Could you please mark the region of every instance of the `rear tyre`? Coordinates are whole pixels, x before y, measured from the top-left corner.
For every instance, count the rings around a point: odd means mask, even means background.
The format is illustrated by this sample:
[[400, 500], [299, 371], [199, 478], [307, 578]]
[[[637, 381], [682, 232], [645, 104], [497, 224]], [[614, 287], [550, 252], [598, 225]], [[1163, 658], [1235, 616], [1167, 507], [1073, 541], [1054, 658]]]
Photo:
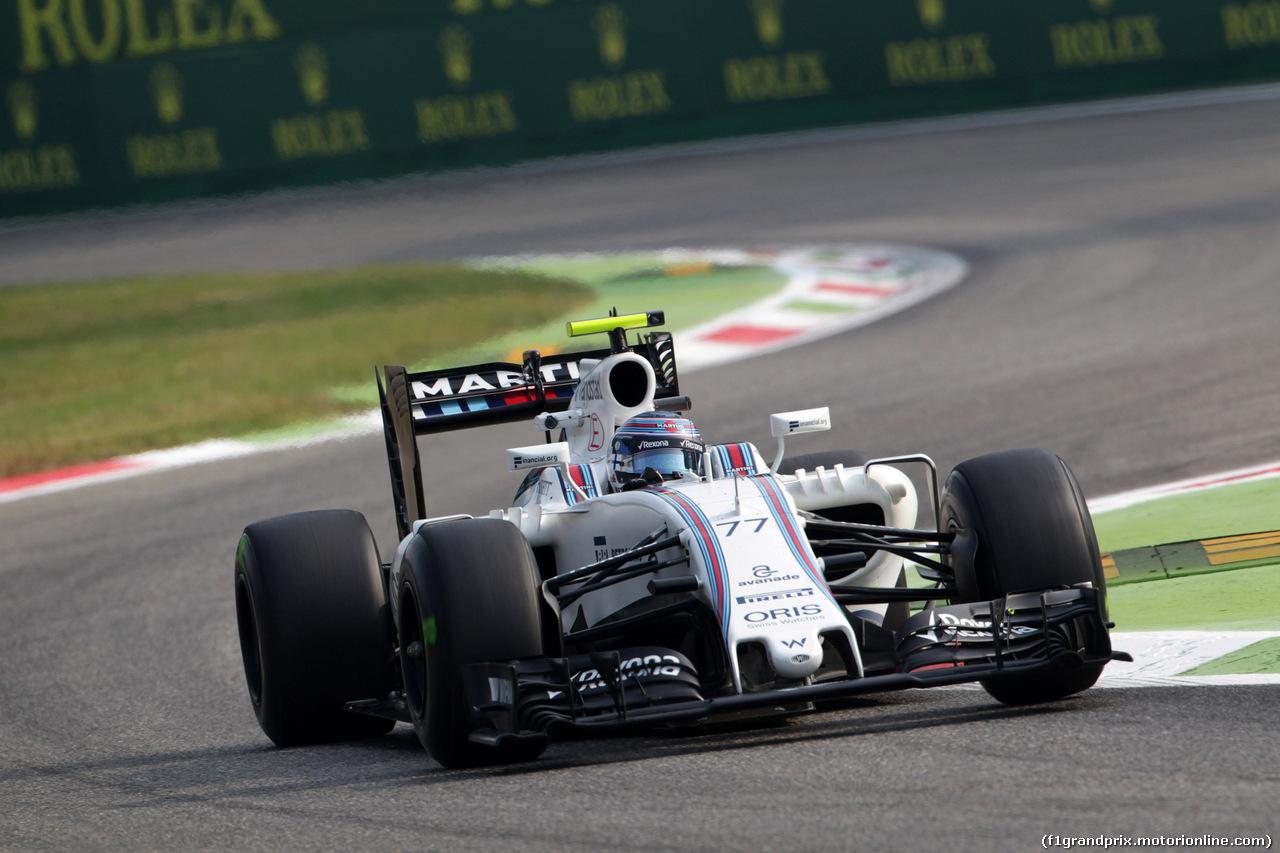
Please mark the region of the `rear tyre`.
[[545, 737], [493, 745], [470, 742], [468, 738], [475, 725], [469, 715], [462, 678], [463, 665], [535, 657], [543, 654], [536, 561], [524, 537], [516, 526], [498, 519], [468, 519], [421, 526], [407, 548], [400, 572], [400, 658], [406, 703], [418, 737], [431, 756], [445, 767], [456, 768], [533, 760], [547, 747]]
[[[1100, 617], [1106, 622], [1105, 581], [1091, 517], [1077, 483], [1066, 463], [1047, 450], [1025, 449], [1000, 452], [971, 459], [956, 466], [943, 489], [939, 527], [941, 531], [972, 530], [977, 544], [971, 560], [954, 553], [951, 559], [960, 602], [988, 601], [1010, 593], [1031, 592], [1090, 583], [1100, 592]], [[1055, 700], [1084, 690], [1096, 683], [1103, 665], [1093, 665], [982, 681], [988, 693], [1005, 704], [1025, 704]]]
[[264, 733], [280, 747], [377, 737], [390, 731], [395, 722], [344, 711], [346, 701], [385, 698], [394, 688], [394, 660], [391, 619], [376, 544], [364, 516], [351, 510], [328, 510], [280, 516], [248, 525], [242, 536], [234, 565], [238, 631], [251, 703]]

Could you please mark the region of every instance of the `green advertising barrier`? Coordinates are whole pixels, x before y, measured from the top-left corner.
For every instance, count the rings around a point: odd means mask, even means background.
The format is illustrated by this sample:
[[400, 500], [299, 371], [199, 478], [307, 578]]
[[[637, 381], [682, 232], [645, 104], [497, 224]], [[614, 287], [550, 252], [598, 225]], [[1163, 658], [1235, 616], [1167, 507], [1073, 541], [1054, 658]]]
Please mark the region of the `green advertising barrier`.
[[24, 215], [490, 164], [685, 140], [983, 110], [1280, 77], [1280, 0], [1044, 0], [1012, 6], [1001, 0], [436, 0], [0, 0], [0, 216]]

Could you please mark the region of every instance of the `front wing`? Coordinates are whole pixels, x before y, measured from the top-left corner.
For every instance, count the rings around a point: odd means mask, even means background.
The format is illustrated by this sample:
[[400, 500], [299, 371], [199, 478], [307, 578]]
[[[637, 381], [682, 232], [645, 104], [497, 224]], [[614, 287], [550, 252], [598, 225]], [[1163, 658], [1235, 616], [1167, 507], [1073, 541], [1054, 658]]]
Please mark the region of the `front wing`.
[[812, 709], [813, 702], [881, 692], [955, 684], [1102, 665], [1112, 660], [1131, 660], [1127, 654], [1112, 651], [1095, 589], [1074, 588], [1006, 596], [989, 602], [930, 607], [907, 620], [895, 633], [897, 672], [860, 678], [848, 677], [796, 687], [730, 695], [703, 696], [693, 663], [673, 650], [649, 647], [556, 658], [474, 664], [462, 669], [474, 727], [470, 740], [492, 744], [547, 736], [559, 730], [594, 730], [707, 720], [740, 712], [776, 708], [792, 712]]

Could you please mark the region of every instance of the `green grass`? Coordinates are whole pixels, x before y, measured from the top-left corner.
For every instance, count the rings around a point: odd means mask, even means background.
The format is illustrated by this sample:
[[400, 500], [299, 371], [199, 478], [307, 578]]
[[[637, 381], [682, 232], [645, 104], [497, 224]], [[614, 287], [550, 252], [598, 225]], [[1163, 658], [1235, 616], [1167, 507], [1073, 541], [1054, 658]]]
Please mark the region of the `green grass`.
[[1275, 606], [1280, 599], [1280, 567], [1266, 566], [1201, 575], [1110, 587], [1107, 594], [1110, 615], [1120, 631], [1195, 630], [1280, 630], [1280, 615]]
[[1271, 638], [1251, 645], [1186, 671], [1181, 675], [1206, 675], [1257, 674], [1280, 674], [1280, 638]]
[[422, 363], [519, 327], [536, 328], [592, 303], [592, 289], [579, 283], [513, 270], [474, 270], [457, 266], [379, 266], [354, 269], [301, 272], [237, 272], [127, 278], [0, 289], [0, 478], [218, 436], [271, 430], [367, 408], [370, 401], [332, 393], [335, 387], [358, 385], [371, 390], [373, 366], [385, 363]]
[[[584, 319], [607, 316], [610, 309], [616, 307], [622, 314], [652, 310], [665, 310], [667, 332], [692, 327], [777, 292], [786, 282], [786, 276], [769, 267], [719, 267], [673, 275], [667, 271], [681, 265], [664, 265], [655, 253], [611, 256], [551, 257], [518, 262], [521, 269], [587, 285], [595, 292], [595, 298], [578, 309], [574, 317]], [[537, 348], [545, 353], [593, 349], [608, 346], [605, 336], [568, 339], [562, 322], [558, 320], [482, 342], [448, 356], [449, 363], [475, 363], [518, 356], [525, 349]]]
[[[1112, 618], [1120, 631], [1182, 630], [1280, 630], [1280, 614], [1274, 603], [1280, 601], [1280, 565], [1269, 565], [1191, 576], [1109, 586], [1108, 600]], [[1108, 551], [1278, 529], [1280, 525], [1280, 478], [1270, 478], [1161, 498], [1131, 507], [1093, 515], [1101, 550]]]
[[150, 276], [0, 289], [0, 478], [218, 437], [267, 441], [331, 428], [331, 418], [376, 406], [372, 367], [395, 362], [416, 369], [518, 358], [532, 347], [551, 353], [607, 346], [604, 337], [567, 340], [564, 321], [605, 315], [614, 306], [623, 311], [666, 310], [668, 331], [689, 327], [778, 291], [787, 279], [768, 267], [720, 267], [704, 262], [672, 263], [652, 254], [542, 258], [498, 266], [384, 266], [310, 272], [234, 272], [176, 276]]
[[1280, 529], [1280, 478], [1270, 478], [1162, 498], [1124, 509], [1093, 515], [1101, 550], [1110, 551], [1168, 543]]

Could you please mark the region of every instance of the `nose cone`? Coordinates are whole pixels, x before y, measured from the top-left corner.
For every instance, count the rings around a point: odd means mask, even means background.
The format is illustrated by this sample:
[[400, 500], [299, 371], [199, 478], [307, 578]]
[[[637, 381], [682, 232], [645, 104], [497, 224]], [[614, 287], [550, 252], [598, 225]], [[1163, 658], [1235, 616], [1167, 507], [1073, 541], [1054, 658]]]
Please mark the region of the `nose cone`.
[[801, 679], [812, 675], [821, 667], [823, 660], [823, 649], [817, 634], [808, 636], [782, 639], [772, 638], [766, 643], [771, 666], [779, 676], [791, 679]]

